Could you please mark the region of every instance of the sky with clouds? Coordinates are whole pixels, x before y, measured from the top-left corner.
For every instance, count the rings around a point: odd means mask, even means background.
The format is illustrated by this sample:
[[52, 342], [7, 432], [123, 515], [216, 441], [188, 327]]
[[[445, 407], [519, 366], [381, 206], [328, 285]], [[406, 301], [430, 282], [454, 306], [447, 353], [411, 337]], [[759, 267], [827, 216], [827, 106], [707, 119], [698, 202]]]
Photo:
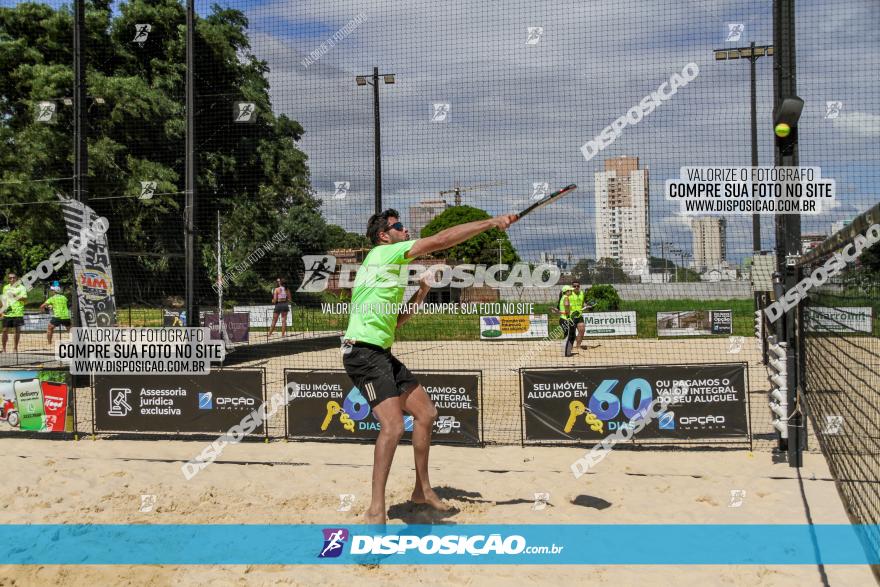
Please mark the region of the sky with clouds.
[[[374, 65], [397, 75], [395, 85], [381, 85], [383, 203], [405, 213], [408, 206], [455, 186], [499, 182], [503, 185], [465, 194], [465, 202], [499, 214], [527, 206], [534, 182], [549, 182], [551, 189], [576, 182], [580, 191], [511, 228], [511, 238], [524, 257], [534, 260], [541, 250], [590, 257], [594, 252], [594, 176], [608, 156], [635, 155], [649, 172], [652, 242], [671, 241], [690, 248], [690, 232], [685, 218], [663, 196], [663, 186], [682, 166], [750, 164], [749, 66], [747, 61], [715, 62], [712, 49], [772, 42], [771, 1], [578, 0], [453, 2], [444, 0], [299, 2], [230, 3], [250, 16], [254, 53], [269, 63], [274, 107], [300, 121], [307, 130], [301, 147], [309, 154], [313, 183], [322, 198], [327, 219], [358, 231], [373, 207], [373, 119], [371, 88], [355, 86], [354, 75], [371, 72]], [[880, 112], [873, 97], [878, 89], [880, 4], [872, 0], [841, 3], [797, 2], [798, 93], [807, 102], [800, 126], [801, 165], [817, 165], [837, 181], [839, 197], [834, 209], [820, 217], [804, 217], [804, 232], [829, 232], [832, 221], [851, 217], [878, 201]], [[637, 125], [627, 127], [614, 143], [588, 162], [579, 147], [691, 61], [701, 67], [699, 76]], [[772, 59], [757, 62], [760, 163], [772, 166]], [[736, 261], [751, 250], [750, 217], [728, 217], [728, 250]], [[364, 21], [309, 65], [301, 61], [355, 18]], [[446, 122], [431, 122], [434, 102], [450, 104]], [[739, 42], [727, 41], [730, 22], [745, 25]], [[827, 101], [844, 102], [837, 119], [825, 118]], [[345, 199], [332, 198], [337, 181], [352, 182]], [[528, 27], [544, 27], [539, 42], [528, 45]], [[764, 242], [772, 242], [772, 219], [764, 217]]]
[[[517, 211], [530, 203], [533, 182], [548, 182], [551, 189], [572, 183], [580, 185], [577, 193], [513, 226], [508, 234], [524, 259], [535, 260], [542, 251], [593, 257], [595, 246], [594, 176], [607, 157], [636, 156], [649, 172], [652, 244], [659, 257], [660, 240], [691, 248], [691, 236], [687, 221], [663, 195], [664, 181], [678, 176], [680, 166], [748, 165], [750, 161], [749, 69], [747, 60], [715, 62], [712, 49], [772, 42], [772, 3], [768, 0], [479, 0], [332, 0], [225, 0], [220, 4], [242, 10], [249, 18], [253, 54], [267, 62], [274, 110], [300, 122], [306, 131], [300, 146], [308, 154], [313, 185], [322, 199], [326, 219], [360, 233], [373, 207], [373, 88], [356, 86], [355, 75], [371, 72], [374, 65], [397, 76], [395, 85], [381, 85], [383, 205], [399, 209], [408, 221], [407, 207], [453, 187], [498, 182], [502, 185], [464, 194], [464, 202], [497, 213]], [[807, 102], [800, 124], [801, 165], [818, 166], [837, 182], [838, 198], [830, 212], [803, 219], [803, 232], [829, 233], [831, 222], [852, 217], [877, 202], [880, 179], [880, 110], [875, 97], [880, 86], [880, 4], [875, 0], [841, 2], [797, 1], [798, 94]], [[700, 75], [588, 162], [580, 147], [690, 62], [698, 64]], [[772, 166], [772, 58], [757, 62], [760, 163]], [[750, 216], [729, 216], [727, 252], [736, 262], [751, 251]], [[311, 64], [302, 61], [353, 19], [357, 25]], [[450, 104], [446, 122], [432, 122], [433, 103]], [[772, 243], [772, 217], [762, 218], [765, 249]], [[745, 25], [739, 41], [727, 41], [730, 22]], [[345, 199], [333, 199], [335, 182], [351, 182]], [[837, 118], [825, 118], [829, 100], [843, 102]], [[538, 43], [528, 44], [528, 27], [544, 27]], [[210, 1], [196, 0], [199, 13], [209, 10]]]

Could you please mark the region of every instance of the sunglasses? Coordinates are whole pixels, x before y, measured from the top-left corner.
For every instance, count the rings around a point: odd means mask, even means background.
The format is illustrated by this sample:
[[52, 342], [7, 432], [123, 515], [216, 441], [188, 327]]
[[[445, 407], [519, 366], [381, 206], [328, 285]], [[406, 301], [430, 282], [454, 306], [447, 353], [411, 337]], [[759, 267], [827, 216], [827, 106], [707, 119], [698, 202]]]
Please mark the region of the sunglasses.
[[388, 226], [386, 229], [386, 231], [391, 229], [399, 231], [403, 231], [404, 229], [404, 225], [400, 221]]

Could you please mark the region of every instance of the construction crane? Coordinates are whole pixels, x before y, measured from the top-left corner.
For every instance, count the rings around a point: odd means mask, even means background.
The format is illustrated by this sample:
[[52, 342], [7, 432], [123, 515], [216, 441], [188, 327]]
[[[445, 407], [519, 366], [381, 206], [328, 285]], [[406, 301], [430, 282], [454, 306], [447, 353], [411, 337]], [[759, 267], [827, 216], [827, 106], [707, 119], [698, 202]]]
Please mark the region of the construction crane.
[[441, 191], [439, 193], [441, 197], [449, 194], [454, 194], [454, 206], [461, 206], [461, 193], [493, 187], [498, 187], [503, 185], [503, 182], [499, 181], [494, 182], [473, 185], [471, 186], [466, 186], [462, 187], [457, 185], [453, 189]]

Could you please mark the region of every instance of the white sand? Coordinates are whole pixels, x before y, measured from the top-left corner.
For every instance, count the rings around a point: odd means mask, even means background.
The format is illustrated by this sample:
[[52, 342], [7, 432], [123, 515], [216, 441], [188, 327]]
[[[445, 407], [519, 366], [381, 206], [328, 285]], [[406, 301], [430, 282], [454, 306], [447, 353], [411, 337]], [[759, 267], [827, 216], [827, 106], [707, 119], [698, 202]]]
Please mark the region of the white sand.
[[[589, 340], [590, 345], [602, 345], [563, 360], [556, 343], [542, 346], [533, 341], [490, 343], [443, 341], [395, 344], [395, 353], [413, 369], [483, 369], [486, 440], [504, 443], [519, 442], [519, 386], [515, 366], [666, 364], [747, 361], [755, 451], [614, 451], [590, 474], [576, 481], [568, 467], [585, 449], [497, 446], [484, 449], [433, 447], [431, 477], [439, 492], [460, 510], [446, 519], [453, 523], [720, 523], [807, 523], [806, 509], [794, 468], [772, 463], [766, 375], [755, 339], [745, 339], [742, 349], [732, 353], [727, 338], [660, 340]], [[221, 459], [191, 481], [184, 480], [179, 466], [202, 450], [205, 442], [92, 440], [58, 442], [0, 438], [0, 523], [312, 523], [338, 525], [358, 523], [369, 499], [371, 445], [279, 442], [243, 444], [227, 448]], [[382, 567], [302, 566], [158, 566], [0, 567], [0, 585], [384, 585], [393, 584], [464, 585], [579, 584], [620, 585], [822, 585], [817, 566], [730, 567], [516, 566], [442, 566], [408, 567], [392, 565]], [[806, 453], [802, 476], [807, 503], [813, 523], [849, 523], [822, 454]], [[390, 523], [429, 523], [438, 519], [408, 504], [413, 474], [410, 446], [400, 447], [389, 484]], [[341, 368], [339, 352], [328, 350], [254, 362], [266, 369], [269, 394], [283, 387], [283, 368]], [[830, 585], [875, 585], [867, 567], [825, 567]], [[90, 430], [91, 397], [81, 389], [77, 399], [79, 430]], [[550, 492], [550, 508], [533, 511], [534, 493]], [[355, 503], [350, 512], [338, 512], [339, 494], [355, 494]], [[141, 495], [156, 494], [157, 503], [153, 512], [140, 513]], [[741, 507], [728, 507], [731, 489], [747, 492]], [[269, 423], [271, 434], [283, 435], [283, 419]], [[32, 335], [28, 346], [39, 346]]]
[[[0, 458], [0, 523], [293, 523], [358, 524], [368, 501], [372, 449], [370, 445], [274, 442], [267, 445], [252, 443], [228, 447], [222, 458], [189, 482], [180, 473], [181, 462], [195, 456], [204, 442], [91, 440], [60, 442], [4, 438]], [[499, 447], [476, 449], [439, 446], [432, 449], [432, 479], [439, 492], [461, 510], [446, 519], [455, 523], [756, 523], [805, 523], [807, 519], [795, 471], [784, 464], [772, 464], [769, 453], [740, 451], [688, 452], [648, 452], [614, 451], [592, 473], [576, 481], [568, 467], [584, 450], [575, 448]], [[176, 567], [56, 566], [0, 567], [0, 585], [325, 585], [443, 584], [466, 585], [557, 584], [756, 585], [821, 585], [816, 566], [732, 567], [706, 566], [668, 567], [594, 567], [440, 566], [410, 567], [391, 565], [377, 568], [332, 566], [244, 566]], [[806, 497], [814, 523], [848, 523], [822, 455], [807, 454], [802, 472]], [[407, 503], [413, 476], [410, 446], [400, 447], [389, 482], [390, 523], [426, 523], [437, 519]], [[875, 583], [867, 567], [825, 567], [831, 585], [871, 585]], [[540, 511], [532, 510], [535, 492], [550, 492], [550, 506]], [[156, 508], [150, 513], [139, 512], [142, 494], [156, 494]], [[350, 512], [338, 512], [339, 494], [355, 494], [355, 503]], [[741, 507], [727, 507], [732, 489], [746, 490]]]

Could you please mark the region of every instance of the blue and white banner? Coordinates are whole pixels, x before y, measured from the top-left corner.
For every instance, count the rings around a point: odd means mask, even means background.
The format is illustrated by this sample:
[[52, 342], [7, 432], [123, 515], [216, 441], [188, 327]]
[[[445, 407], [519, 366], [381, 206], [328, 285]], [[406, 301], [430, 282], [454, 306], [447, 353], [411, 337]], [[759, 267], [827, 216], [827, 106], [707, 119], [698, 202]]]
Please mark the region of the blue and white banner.
[[[0, 525], [0, 545], [4, 553], [4, 564], [194, 564], [526, 564], [621, 565], [644, 564], [679, 565], [880, 564], [880, 552], [864, 550], [862, 541], [878, 535], [878, 526], [830, 525], [488, 525], [385, 525], [124, 525], [30, 524], [26, 525]], [[633, 545], [671, 545], [667, 548], [648, 547], [638, 548]]]

